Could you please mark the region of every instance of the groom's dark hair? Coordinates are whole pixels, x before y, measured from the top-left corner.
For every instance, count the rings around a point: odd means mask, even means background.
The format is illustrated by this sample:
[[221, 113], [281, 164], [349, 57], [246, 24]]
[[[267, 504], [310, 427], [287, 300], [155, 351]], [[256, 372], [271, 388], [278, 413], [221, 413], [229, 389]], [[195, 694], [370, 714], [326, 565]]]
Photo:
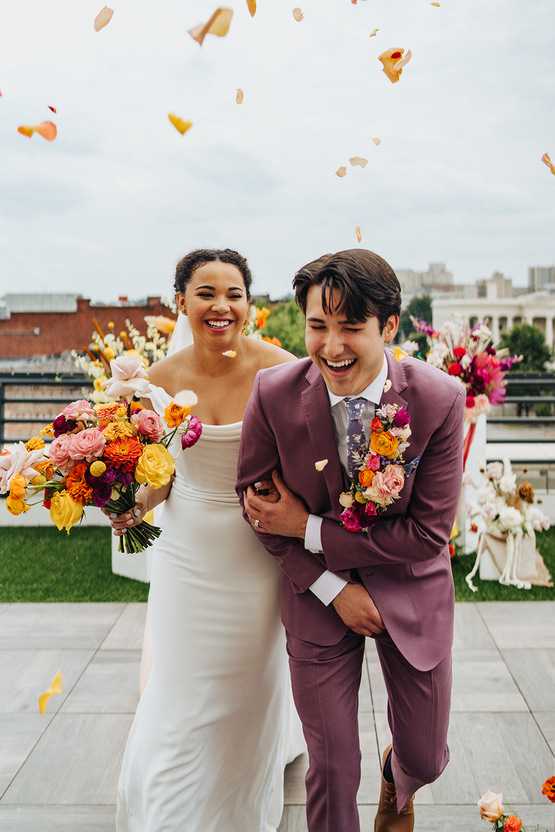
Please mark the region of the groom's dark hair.
[[[385, 260], [369, 250], [359, 249], [353, 249], [323, 256], [301, 268], [292, 280], [296, 300], [305, 315], [308, 291], [314, 285], [320, 286], [322, 294], [322, 308], [326, 314], [343, 313], [350, 322], [363, 322], [373, 316], [377, 317], [381, 331], [391, 315], [399, 315], [401, 310], [401, 289], [397, 276], [392, 268]], [[334, 303], [333, 293], [338, 292], [340, 300]]]

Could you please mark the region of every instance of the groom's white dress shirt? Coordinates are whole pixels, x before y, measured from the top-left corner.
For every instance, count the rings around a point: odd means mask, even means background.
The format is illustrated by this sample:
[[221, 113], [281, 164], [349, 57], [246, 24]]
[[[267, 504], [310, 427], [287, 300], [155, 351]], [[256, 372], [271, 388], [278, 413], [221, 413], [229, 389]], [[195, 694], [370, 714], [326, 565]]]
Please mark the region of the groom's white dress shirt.
[[[387, 376], [387, 361], [384, 354], [382, 369], [374, 381], [355, 397], [366, 399], [362, 412], [362, 421], [367, 439], [369, 435], [369, 426], [375, 414], [375, 407], [381, 400]], [[327, 389], [335, 432], [336, 440], [340, 462], [346, 469], [346, 448], [347, 414], [344, 400], [353, 396], [341, 397], [336, 395]], [[311, 585], [310, 589], [326, 606], [330, 604], [348, 582], [331, 571], [327, 570]], [[321, 553], [321, 530], [322, 518], [315, 515], [309, 515], [306, 528], [304, 542], [305, 548], [314, 553]]]

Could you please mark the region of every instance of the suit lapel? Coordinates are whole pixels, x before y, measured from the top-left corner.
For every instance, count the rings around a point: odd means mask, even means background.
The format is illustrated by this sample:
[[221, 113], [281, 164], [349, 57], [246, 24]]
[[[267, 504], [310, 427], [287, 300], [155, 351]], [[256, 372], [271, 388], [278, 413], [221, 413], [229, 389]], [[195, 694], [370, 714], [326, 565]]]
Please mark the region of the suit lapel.
[[392, 351], [387, 349], [385, 354], [388, 365], [388, 376], [380, 402], [380, 405], [389, 404], [397, 404], [401, 407], [407, 408], [408, 402], [402, 395], [407, 386], [407, 382], [405, 372], [401, 362], [396, 361]]
[[320, 373], [312, 363], [306, 373], [306, 378], [309, 385], [301, 395], [301, 404], [303, 416], [310, 438], [315, 462], [320, 460], [327, 459], [328, 463], [322, 471], [332, 506], [336, 505], [339, 495], [345, 489], [343, 471], [339, 459], [329, 399], [326, 386]]

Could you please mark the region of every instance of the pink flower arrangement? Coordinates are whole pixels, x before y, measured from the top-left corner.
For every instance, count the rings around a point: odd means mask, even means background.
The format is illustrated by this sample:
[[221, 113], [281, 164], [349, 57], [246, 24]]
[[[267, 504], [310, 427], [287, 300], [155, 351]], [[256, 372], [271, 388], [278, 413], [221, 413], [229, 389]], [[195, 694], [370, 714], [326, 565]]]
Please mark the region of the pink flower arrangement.
[[339, 501], [344, 510], [339, 517], [346, 530], [355, 532], [364, 531], [377, 520], [378, 516], [399, 497], [406, 479], [415, 469], [419, 461], [419, 456], [406, 465], [402, 454], [409, 446], [408, 439], [411, 434], [409, 413], [405, 409], [395, 404], [386, 404], [376, 411], [376, 415], [370, 424], [370, 438], [368, 444], [362, 446], [353, 462], [353, 466], [358, 472], [358, 479], [351, 483], [350, 490], [341, 494]]

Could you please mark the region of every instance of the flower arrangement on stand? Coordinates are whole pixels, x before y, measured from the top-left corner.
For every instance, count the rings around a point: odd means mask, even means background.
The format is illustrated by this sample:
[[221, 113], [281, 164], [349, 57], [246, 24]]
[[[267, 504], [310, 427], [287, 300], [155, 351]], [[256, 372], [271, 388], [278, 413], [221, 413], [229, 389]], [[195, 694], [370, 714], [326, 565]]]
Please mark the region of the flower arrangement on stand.
[[486, 549], [484, 531], [496, 537], [506, 539], [506, 562], [498, 582], [507, 585], [515, 585], [521, 588], [530, 589], [531, 585], [529, 581], [521, 580], [518, 576], [519, 566], [524, 538], [535, 536], [535, 532], [550, 529], [550, 520], [538, 506], [534, 504], [534, 491], [532, 486], [527, 480], [518, 485], [510, 461], [506, 459], [503, 463], [495, 462], [489, 464], [482, 470], [480, 479], [477, 483], [471, 475], [464, 475], [463, 485], [470, 483], [477, 489], [477, 499], [466, 504], [465, 509], [469, 517], [480, 522], [482, 529], [477, 549], [477, 557], [474, 567], [465, 580], [473, 592], [478, 591], [472, 582]]
[[[202, 431], [200, 420], [189, 413], [197, 398], [192, 391], [183, 391], [175, 396], [162, 417], [131, 399], [137, 394], [148, 394], [149, 383], [141, 360], [138, 356], [127, 355], [111, 361], [112, 378], [105, 383], [106, 391], [116, 400], [94, 404], [86, 399], [72, 402], [40, 433], [53, 439], [48, 449], [43, 438], [36, 437], [0, 454], [0, 494], [8, 494], [5, 507], [15, 516], [27, 511], [34, 505], [41, 504], [49, 510], [51, 519], [59, 530], [66, 529], [67, 534], [82, 517], [86, 507], [105, 508], [120, 515], [134, 506], [136, 490], [144, 483], [156, 489], [169, 484], [175, 469], [175, 459], [168, 447], [179, 434], [181, 450], [190, 447], [198, 441]], [[119, 538], [119, 551], [138, 553], [150, 545], [160, 534], [159, 528], [143, 520]]]
[[[493, 832], [527, 832], [527, 830], [523, 823], [522, 819], [512, 812], [507, 812], [503, 804], [503, 794], [489, 791], [483, 795], [478, 803], [481, 818], [492, 823]], [[551, 776], [542, 786], [542, 793], [547, 797], [550, 802], [555, 803], [555, 776]], [[539, 832], [539, 824], [532, 831]], [[528, 832], [532, 832], [529, 828]]]

